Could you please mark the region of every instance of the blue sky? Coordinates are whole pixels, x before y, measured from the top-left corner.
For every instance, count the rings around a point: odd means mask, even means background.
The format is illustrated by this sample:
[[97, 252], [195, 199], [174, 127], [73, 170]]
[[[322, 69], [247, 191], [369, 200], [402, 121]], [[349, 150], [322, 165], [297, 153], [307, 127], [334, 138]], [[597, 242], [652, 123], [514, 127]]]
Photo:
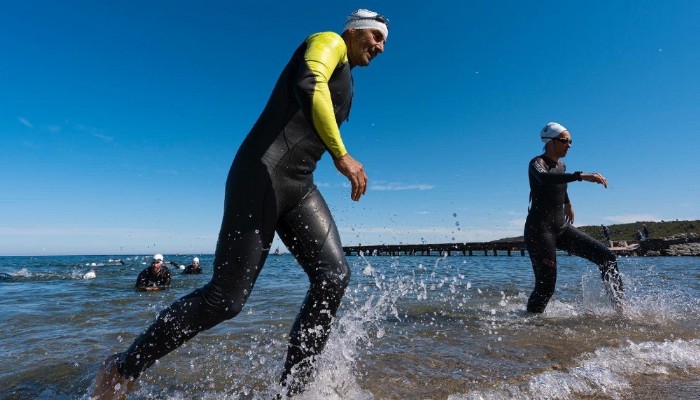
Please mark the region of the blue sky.
[[332, 209], [345, 244], [483, 241], [521, 234], [528, 202], [527, 163], [542, 150], [538, 132], [545, 123], [556, 120], [569, 128], [575, 143], [565, 160], [570, 170], [599, 171], [609, 179], [609, 190], [589, 183], [573, 183], [569, 189], [579, 225], [620, 223], [641, 220], [698, 219], [699, 213], [700, 101], [700, 3], [687, 1], [401, 1], [333, 2], [135, 1], [104, 2], [8, 0], [0, 3], [0, 145], [4, 153], [0, 160], [0, 255], [213, 253], [221, 219], [226, 172], [241, 141], [260, 113], [279, 74], [294, 49], [310, 33], [331, 30], [339, 32], [347, 13], [358, 8], [371, 8], [390, 18], [390, 33], [385, 52], [368, 67], [354, 69], [355, 96], [350, 120], [340, 128], [348, 151], [365, 165], [371, 185], [359, 203], [350, 202], [347, 180], [337, 173], [327, 154], [317, 168], [316, 181]]

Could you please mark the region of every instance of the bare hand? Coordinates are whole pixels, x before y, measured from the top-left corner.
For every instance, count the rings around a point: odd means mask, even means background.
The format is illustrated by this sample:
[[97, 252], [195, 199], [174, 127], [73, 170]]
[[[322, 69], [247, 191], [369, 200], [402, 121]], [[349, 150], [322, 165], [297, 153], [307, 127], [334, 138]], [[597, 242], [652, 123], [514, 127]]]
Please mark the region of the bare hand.
[[588, 182], [592, 182], [602, 184], [606, 189], [607, 187], [607, 181], [605, 177], [598, 173], [586, 174], [581, 173], [581, 179]]
[[564, 205], [564, 209], [565, 217], [568, 223], [573, 225], [574, 221], [574, 212], [573, 207], [571, 203], [567, 203]]
[[338, 171], [342, 174], [347, 177], [351, 184], [351, 199], [354, 201], [359, 201], [360, 197], [366, 193], [367, 184], [368, 178], [364, 170], [363, 165], [348, 154], [344, 155], [344, 156], [334, 159], [334, 163]]

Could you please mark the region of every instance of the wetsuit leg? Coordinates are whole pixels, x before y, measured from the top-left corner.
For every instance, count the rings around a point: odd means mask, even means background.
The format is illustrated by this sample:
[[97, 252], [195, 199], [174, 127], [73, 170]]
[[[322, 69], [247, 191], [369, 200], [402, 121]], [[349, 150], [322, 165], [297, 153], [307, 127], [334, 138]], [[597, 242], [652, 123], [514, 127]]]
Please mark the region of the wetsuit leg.
[[527, 305], [527, 311], [533, 313], [543, 313], [546, 307], [555, 290], [557, 275], [556, 250], [556, 232], [542, 225], [526, 223], [525, 234], [525, 242], [527, 250], [531, 260], [535, 277], [535, 287], [529, 298]]
[[288, 395], [303, 392], [313, 370], [314, 357], [321, 352], [329, 336], [331, 324], [350, 279], [350, 270], [344, 255], [337, 228], [325, 201], [317, 189], [313, 188], [294, 209], [282, 216], [277, 229], [278, 234], [308, 275], [310, 282], [310, 287], [290, 333], [290, 342], [281, 382], [286, 388]]
[[582, 257], [596, 264], [599, 268], [612, 302], [615, 306], [619, 306], [623, 298], [623, 284], [619, 273], [615, 256], [613, 252], [604, 245], [573, 226], [569, 225], [564, 230], [558, 238], [558, 245], [561, 249], [565, 250], [574, 255]]
[[[128, 350], [121, 355], [118, 369], [123, 376], [136, 377], [157, 360], [178, 347], [201, 331], [209, 329], [223, 321], [235, 317], [242, 309], [265, 262], [274, 234], [276, 222], [276, 203], [270, 182], [265, 173], [257, 175], [257, 188], [244, 185], [245, 196], [240, 196], [242, 185], [233, 188], [231, 176], [228, 180], [223, 220], [216, 248], [213, 276], [209, 283], [178, 300], [160, 313], [155, 322], [141, 335], [135, 341]], [[246, 183], [245, 179], [236, 181]]]

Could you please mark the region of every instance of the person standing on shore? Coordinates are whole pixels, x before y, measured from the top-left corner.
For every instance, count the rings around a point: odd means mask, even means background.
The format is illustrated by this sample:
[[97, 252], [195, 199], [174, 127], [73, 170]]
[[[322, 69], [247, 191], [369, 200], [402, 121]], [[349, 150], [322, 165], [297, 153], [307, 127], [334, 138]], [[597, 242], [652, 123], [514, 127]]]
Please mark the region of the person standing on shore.
[[555, 122], [550, 122], [542, 129], [540, 136], [545, 145], [545, 153], [535, 157], [529, 163], [530, 204], [524, 230], [525, 244], [532, 262], [535, 279], [535, 287], [527, 303], [527, 311], [533, 313], [543, 313], [555, 289], [557, 270], [556, 250], [560, 249], [589, 260], [598, 265], [614, 306], [620, 310], [623, 298], [623, 287], [614, 253], [601, 243], [574, 227], [574, 211], [567, 192], [567, 184], [576, 181], [584, 181], [601, 184], [607, 189], [607, 181], [600, 173], [566, 172], [566, 165], [560, 160], [566, 156], [572, 144], [570, 132], [563, 126]]
[[603, 232], [604, 237], [606, 241], [608, 247], [612, 247], [612, 243], [611, 238], [609, 233], [609, 229], [604, 225], [601, 224], [601, 225]]
[[116, 354], [105, 360], [96, 378], [93, 396], [100, 399], [124, 396], [141, 372], [197, 334], [239, 314], [249, 295], [268, 255], [275, 231], [299, 262], [310, 279], [310, 288], [291, 330], [287, 356], [281, 379], [282, 393], [291, 395], [302, 392], [312, 378], [315, 360], [324, 347], [329, 335], [332, 322], [350, 279], [350, 270], [344, 254], [337, 229], [328, 207], [313, 181], [313, 173], [319, 160], [327, 150], [331, 155], [335, 166], [351, 183], [351, 199], [358, 202], [367, 189], [367, 176], [362, 165], [347, 152], [340, 135], [339, 125], [348, 118], [353, 96], [352, 67], [366, 66], [383, 51], [388, 35], [388, 20], [375, 12], [361, 9], [349, 14], [341, 36], [333, 32], [316, 33], [306, 38], [294, 53], [283, 71], [263, 112], [241, 145], [233, 161], [226, 183], [224, 214], [213, 263], [213, 277], [209, 283], [177, 301], [160, 313], [156, 320], [125, 352]]

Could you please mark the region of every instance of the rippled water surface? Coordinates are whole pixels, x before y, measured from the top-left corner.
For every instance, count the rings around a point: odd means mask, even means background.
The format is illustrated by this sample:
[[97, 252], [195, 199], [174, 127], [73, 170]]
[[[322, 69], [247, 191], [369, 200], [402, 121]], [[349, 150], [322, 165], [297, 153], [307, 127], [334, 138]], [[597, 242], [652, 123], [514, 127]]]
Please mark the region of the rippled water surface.
[[[557, 291], [545, 314], [534, 317], [524, 312], [527, 298], [534, 284], [527, 256], [452, 256], [350, 257], [353, 276], [312, 386], [299, 399], [700, 399], [700, 258], [623, 258], [619, 260], [628, 300], [623, 315], [616, 313], [609, 304], [595, 267], [582, 259], [561, 255]], [[206, 273], [198, 276], [182, 276], [174, 269], [173, 287], [167, 291], [147, 293], [133, 291], [134, 280], [149, 258], [144, 256], [120, 256], [125, 265], [112, 265], [109, 256], [77, 256], [69, 257], [0, 257], [0, 313], [2, 320], [0, 327], [0, 399], [85, 399], [100, 362], [111, 353], [125, 350], [163, 308], [209, 280], [212, 256], [200, 256]], [[308, 286], [307, 278], [290, 255], [270, 257], [242, 314], [203, 333], [143, 373], [133, 399], [269, 399], [274, 396], [286, 351], [287, 334]], [[96, 279], [83, 279], [88, 269], [95, 269]], [[189, 262], [190, 256], [173, 256], [172, 261]]]

